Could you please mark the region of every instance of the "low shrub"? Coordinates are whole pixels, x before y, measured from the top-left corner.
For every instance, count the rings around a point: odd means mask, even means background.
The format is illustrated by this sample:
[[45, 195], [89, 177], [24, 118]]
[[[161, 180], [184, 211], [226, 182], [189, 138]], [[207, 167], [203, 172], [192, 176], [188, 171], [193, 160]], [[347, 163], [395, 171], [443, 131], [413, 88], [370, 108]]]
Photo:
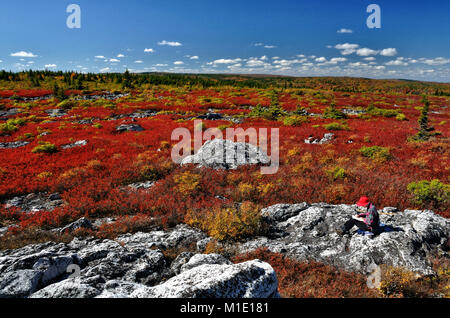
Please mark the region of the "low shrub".
[[18, 118], [14, 119], [8, 119], [6, 123], [0, 124], [0, 134], [7, 134], [12, 133], [18, 130], [19, 128], [19, 126], [23, 126], [26, 122], [26, 120], [22, 118]]
[[335, 108], [335, 107], [332, 103], [332, 105], [328, 107], [324, 110], [323, 117], [323, 118], [336, 119], [346, 119], [347, 117], [347, 115], [341, 111]]
[[177, 185], [178, 191], [183, 194], [185, 195], [189, 195], [199, 191], [200, 187], [201, 177], [199, 174], [197, 174], [189, 172], [185, 172], [174, 176], [174, 180]]
[[304, 123], [307, 123], [308, 121], [308, 117], [299, 115], [291, 115], [293, 116], [284, 117], [283, 122], [284, 125], [287, 126], [299, 126]]
[[233, 262], [238, 263], [255, 259], [259, 259], [268, 263], [274, 268], [279, 283], [278, 287], [281, 297], [288, 298], [341, 298], [345, 297], [354, 298], [360, 297], [365, 298], [379, 297], [379, 293], [374, 289], [368, 289], [365, 276], [357, 274], [344, 272], [331, 266], [314, 262], [302, 263], [288, 258], [281, 254], [271, 252], [266, 249], [260, 249], [250, 253], [234, 257]]
[[75, 101], [71, 99], [67, 99], [65, 100], [64, 100], [57, 105], [57, 108], [65, 110], [67, 110], [71, 109], [76, 106], [76, 101]]
[[323, 126], [325, 129], [334, 131], [345, 130], [349, 130], [349, 128], [347, 124], [346, 123], [332, 122], [334, 123], [327, 124]]
[[185, 222], [189, 225], [196, 227], [207, 233], [210, 236], [220, 241], [229, 240], [238, 240], [262, 234], [266, 230], [260, 214], [260, 207], [250, 202], [243, 202], [239, 208], [234, 207], [224, 208], [218, 208], [205, 212], [188, 211], [185, 217]]
[[384, 109], [378, 108], [372, 105], [371, 105], [367, 108], [367, 112], [369, 115], [376, 116], [390, 118], [395, 117], [401, 114], [398, 110], [390, 109]]
[[414, 197], [415, 202], [419, 204], [430, 204], [435, 207], [443, 206], [449, 203], [450, 199], [450, 185], [443, 183], [436, 179], [431, 181], [424, 180], [416, 182], [411, 182], [407, 187], [408, 191], [412, 193]]
[[39, 142], [40, 144], [34, 148], [32, 149], [32, 153], [53, 153], [57, 152], [57, 148], [55, 145], [48, 142]]
[[373, 160], [383, 161], [388, 160], [392, 157], [391, 156], [389, 148], [377, 146], [374, 146], [370, 147], [361, 147], [359, 151], [362, 156], [369, 158]]
[[344, 168], [339, 167], [335, 167], [330, 169], [329, 169], [326, 171], [329, 178], [334, 181], [336, 180], [343, 179], [347, 176], [347, 174]]

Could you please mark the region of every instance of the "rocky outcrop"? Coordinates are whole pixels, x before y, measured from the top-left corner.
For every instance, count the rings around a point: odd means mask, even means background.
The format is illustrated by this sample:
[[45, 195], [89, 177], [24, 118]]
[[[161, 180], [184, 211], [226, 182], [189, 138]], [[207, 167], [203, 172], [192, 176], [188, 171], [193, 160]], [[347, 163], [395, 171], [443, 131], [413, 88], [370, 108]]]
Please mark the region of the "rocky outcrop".
[[81, 141], [76, 141], [75, 143], [63, 145], [60, 147], [63, 149], [70, 149], [76, 147], [80, 147], [85, 146], [89, 143], [85, 140], [79, 140]]
[[215, 120], [219, 120], [223, 119], [223, 116], [221, 114], [215, 113], [206, 113], [208, 114], [198, 116], [197, 118], [200, 119], [205, 120], [209, 120], [213, 121]]
[[[256, 260], [240, 264], [232, 264], [228, 258], [218, 254], [199, 255], [211, 239], [200, 231], [184, 225], [180, 225], [169, 231], [156, 230], [151, 232], [121, 235], [114, 240], [76, 239], [67, 244], [47, 243], [27, 246], [19, 249], [0, 252], [0, 297], [46, 297], [55, 298], [120, 297], [147, 298], [170, 297], [278, 297], [276, 274], [269, 264]], [[423, 275], [434, 275], [430, 260], [434, 256], [448, 257], [449, 247], [450, 221], [431, 212], [410, 210], [399, 211], [391, 206], [381, 210], [382, 231], [373, 238], [356, 233], [356, 228], [348, 235], [340, 236], [335, 231], [355, 213], [355, 205], [301, 204], [280, 204], [262, 209], [261, 215], [270, 228], [266, 236], [253, 238], [241, 243], [220, 243], [225, 250], [229, 247], [235, 252], [242, 253], [264, 248], [299, 261], [315, 261], [333, 265], [338, 268], [363, 274], [372, 273], [372, 264], [384, 264], [405, 268]], [[93, 228], [104, 223], [112, 223], [113, 219], [98, 220], [92, 223], [86, 219], [81, 219], [57, 231], [64, 232], [80, 228]], [[176, 257], [165, 257], [174, 253]]]
[[45, 193], [32, 193], [27, 195], [15, 197], [11, 199], [4, 202], [3, 203], [7, 209], [13, 207], [18, 208], [25, 212], [48, 211], [52, 211], [63, 204], [62, 196], [58, 193], [49, 194]]
[[202, 265], [181, 273], [173, 278], [162, 284], [145, 290], [141, 289], [132, 293], [131, 297], [172, 298], [265, 298], [278, 297], [278, 282], [273, 268], [268, 264], [259, 260], [256, 260], [234, 265]]
[[29, 144], [31, 142], [23, 141], [18, 141], [14, 142], [10, 142], [0, 143], [0, 149], [11, 149], [20, 148], [25, 146]]
[[262, 150], [255, 146], [247, 143], [236, 143], [229, 140], [215, 139], [205, 143], [198, 151], [195, 155], [184, 158], [181, 163], [182, 165], [189, 164], [195, 164], [199, 167], [207, 167], [215, 169], [236, 169], [240, 166], [244, 165], [261, 164], [270, 164], [270, 158]]
[[277, 280], [273, 270], [269, 264], [257, 261], [234, 265], [223, 256], [215, 254], [206, 255], [183, 252], [171, 264], [163, 254], [164, 250], [188, 245], [205, 238], [204, 234], [186, 226], [179, 226], [171, 232], [158, 231], [124, 235], [115, 240], [75, 239], [69, 244], [48, 243], [28, 246], [17, 250], [0, 252], [0, 298], [19, 297], [48, 298], [64, 298], [121, 297], [144, 298], [175, 297], [277, 297]]
[[140, 132], [145, 130], [140, 126], [141, 125], [136, 124], [123, 124], [116, 127], [116, 131], [120, 133], [127, 132], [127, 131]]
[[54, 118], [58, 118], [66, 116], [68, 114], [62, 109], [48, 109], [50, 110], [45, 110], [45, 111], [49, 116], [50, 117]]
[[93, 226], [89, 219], [83, 218], [80, 219], [65, 226], [60, 229], [56, 229], [61, 233], [70, 232], [79, 229], [93, 229]]
[[276, 205], [262, 210], [262, 214], [270, 224], [271, 228], [268, 237], [260, 237], [241, 244], [238, 249], [242, 252], [246, 252], [261, 248], [267, 248], [272, 251], [285, 254], [291, 258], [302, 261], [312, 260], [329, 264], [351, 271], [365, 274], [369, 272], [368, 267], [372, 264], [384, 264], [402, 267], [424, 275], [433, 274], [429, 258], [435, 255], [439, 254], [448, 256], [448, 241], [450, 229], [450, 221], [429, 211], [418, 211], [408, 210], [396, 213], [394, 208], [387, 209], [390, 213], [381, 215], [381, 222], [386, 225], [381, 233], [372, 239], [367, 236], [356, 234], [356, 227], [350, 235], [340, 236], [335, 231], [356, 212], [355, 207], [347, 205], [314, 204], [309, 207], [306, 203], [294, 205]]
[[335, 135], [332, 133], [326, 133], [322, 139], [313, 138], [315, 137], [311, 136], [304, 140], [304, 143], [307, 144], [325, 144], [330, 143], [333, 139]]

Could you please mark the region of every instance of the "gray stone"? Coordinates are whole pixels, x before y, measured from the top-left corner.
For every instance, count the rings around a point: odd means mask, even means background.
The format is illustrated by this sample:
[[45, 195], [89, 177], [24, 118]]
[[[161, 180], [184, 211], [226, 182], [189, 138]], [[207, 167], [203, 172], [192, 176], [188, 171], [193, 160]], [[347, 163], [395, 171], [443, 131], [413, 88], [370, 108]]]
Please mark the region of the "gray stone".
[[322, 139], [315, 139], [315, 138], [311, 136], [303, 141], [306, 144], [325, 144], [330, 143], [333, 139], [335, 135], [332, 133], [326, 133]]
[[[341, 205], [313, 204], [309, 208], [302, 210], [296, 215], [284, 220], [284, 218], [269, 218], [271, 227], [283, 234], [274, 238], [262, 237], [252, 239], [238, 245], [238, 251], [243, 252], [249, 252], [259, 248], [267, 248], [273, 252], [283, 253], [289, 257], [301, 261], [315, 261], [333, 265], [346, 270], [366, 274], [371, 271], [367, 268], [372, 264], [383, 264], [405, 268], [423, 275], [429, 275], [434, 274], [430, 261], [434, 255], [448, 255], [445, 246], [449, 236], [450, 226], [450, 221], [429, 211], [415, 211], [407, 210], [397, 213], [380, 215], [381, 222], [386, 225], [381, 233], [372, 238], [356, 234], [356, 226], [352, 231], [350, 236], [340, 236], [334, 231], [343, 225], [356, 211], [355, 206]], [[266, 214], [284, 216], [286, 210], [291, 209], [295, 210], [295, 205], [277, 205], [263, 210]]]
[[45, 112], [50, 116], [48, 117], [56, 118], [63, 117], [67, 115], [67, 114], [64, 110], [60, 109], [51, 109], [49, 110], [45, 110]]
[[196, 243], [197, 250], [201, 252], [205, 251], [206, 248], [209, 242], [210, 243], [212, 240], [212, 238], [208, 237], [207, 238], [200, 240]]
[[182, 252], [182, 253], [178, 255], [174, 261], [172, 263], [170, 269], [176, 274], [180, 274], [182, 266], [188, 262], [194, 255], [194, 253], [190, 252]]
[[79, 140], [81, 141], [76, 141], [75, 143], [64, 145], [61, 146], [62, 149], [70, 149], [75, 147], [79, 147], [86, 146], [88, 142], [85, 140]]
[[192, 257], [191, 257], [187, 263], [181, 266], [181, 272], [184, 272], [196, 267], [206, 264], [212, 265], [213, 264], [217, 264], [221, 265], [225, 264], [229, 265], [233, 264], [227, 259], [223, 256], [218, 254], [197, 254]]
[[14, 271], [10, 271], [0, 275], [0, 298], [14, 298], [27, 297], [32, 293], [37, 290], [40, 280], [42, 276], [42, 272], [35, 270], [18, 270]]
[[93, 226], [91, 222], [87, 219], [83, 217], [76, 221], [71, 223], [60, 229], [58, 231], [61, 233], [67, 232], [71, 232], [75, 230], [83, 228], [86, 229], [93, 229]]
[[63, 204], [61, 197], [57, 198], [57, 194], [53, 194], [49, 195], [45, 193], [31, 193], [31, 194], [20, 196], [4, 202], [6, 208], [16, 207], [20, 209], [25, 212], [48, 211], [52, 211]]
[[137, 132], [144, 131], [144, 130], [140, 125], [134, 124], [124, 124], [117, 127], [116, 130], [117, 131], [121, 133], [122, 132], [132, 131]]
[[133, 189], [136, 190], [140, 190], [144, 189], [145, 190], [149, 189], [155, 185], [155, 182], [151, 181], [144, 181], [146, 182], [141, 182], [130, 184], [129, 183], [128, 187]]
[[11, 149], [20, 148], [25, 146], [29, 144], [31, 142], [23, 141], [18, 141], [14, 142], [10, 142], [0, 143], [0, 149]]
[[268, 264], [259, 260], [255, 260], [235, 265], [202, 265], [182, 273], [170, 279], [162, 284], [149, 289], [138, 289], [132, 292], [130, 297], [143, 298], [262, 298], [279, 297], [278, 290], [278, 282], [273, 268]]
[[297, 215], [304, 210], [305, 210], [310, 206], [306, 203], [301, 203], [299, 204], [290, 205], [286, 204], [280, 204], [269, 207], [261, 210], [261, 214], [266, 221], [270, 223], [275, 222], [281, 222], [286, 220]]
[[192, 164], [196, 164], [198, 168], [205, 167], [216, 169], [236, 169], [240, 166], [244, 165], [265, 164], [270, 164], [270, 158], [262, 150], [257, 147], [247, 143], [236, 143], [229, 140], [215, 139], [205, 143], [198, 151], [195, 155], [189, 156], [182, 160], [181, 165]]

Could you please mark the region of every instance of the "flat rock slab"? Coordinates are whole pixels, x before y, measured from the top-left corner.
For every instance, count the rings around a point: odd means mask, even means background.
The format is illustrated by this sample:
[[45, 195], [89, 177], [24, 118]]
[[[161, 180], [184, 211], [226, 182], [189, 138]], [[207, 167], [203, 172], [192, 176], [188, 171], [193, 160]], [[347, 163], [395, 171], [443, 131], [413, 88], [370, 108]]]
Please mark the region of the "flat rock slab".
[[20, 209], [25, 212], [50, 211], [52, 211], [63, 204], [62, 196], [58, 193], [49, 194], [45, 193], [32, 193], [27, 195], [15, 197], [11, 199], [4, 202], [6, 208], [10, 208], [15, 207]]
[[144, 127], [143, 129], [140, 125], [134, 124], [124, 124], [117, 127], [116, 126], [116, 131], [118, 131], [120, 133], [124, 132], [131, 131], [137, 132], [144, 131]]
[[12, 142], [0, 143], [0, 149], [11, 149], [20, 148], [25, 146], [29, 144], [31, 142], [23, 141], [15, 141], [17, 142]]
[[270, 223], [272, 236], [253, 239], [239, 245], [240, 252], [248, 252], [260, 248], [267, 248], [273, 252], [281, 252], [291, 258], [301, 261], [307, 261], [312, 260], [333, 265], [346, 270], [366, 274], [371, 271], [367, 268], [373, 264], [379, 265], [383, 264], [406, 268], [412, 271], [425, 275], [434, 274], [430, 261], [434, 255], [449, 256], [447, 244], [450, 230], [450, 221], [430, 211], [415, 211], [409, 210], [381, 215], [381, 222], [385, 224], [385, 231], [372, 239], [366, 236], [356, 234], [356, 226], [350, 235], [340, 236], [336, 232], [351, 216], [356, 214], [356, 206], [340, 205], [314, 204], [310, 206], [305, 203], [298, 205], [279, 204], [262, 210], [262, 214]]
[[79, 140], [81, 141], [76, 141], [75, 143], [63, 145], [60, 147], [63, 149], [70, 149], [72, 148], [85, 146], [89, 143], [88, 142], [87, 140]]

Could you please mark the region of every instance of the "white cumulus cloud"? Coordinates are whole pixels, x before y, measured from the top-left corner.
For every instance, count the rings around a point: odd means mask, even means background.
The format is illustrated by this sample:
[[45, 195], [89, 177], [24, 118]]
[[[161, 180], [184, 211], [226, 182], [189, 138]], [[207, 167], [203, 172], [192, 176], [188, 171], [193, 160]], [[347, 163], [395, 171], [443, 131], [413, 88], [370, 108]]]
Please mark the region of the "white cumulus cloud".
[[21, 52], [11, 53], [10, 56], [14, 57], [31, 58], [37, 57], [37, 55], [34, 55], [34, 54], [30, 52], [20, 51]]
[[345, 43], [343, 44], [338, 44], [334, 47], [339, 50], [340, 50], [342, 55], [349, 55], [355, 53], [359, 46], [358, 44]]
[[144, 51], [146, 53], [153, 53], [156, 51], [154, 49], [150, 48], [145, 48]]
[[352, 33], [354, 32], [350, 29], [342, 28], [336, 32], [342, 34], [348, 33]]
[[163, 46], [167, 46], [178, 47], [183, 45], [180, 42], [170, 41], [163, 40], [163, 41], [158, 42], [158, 45]]
[[397, 55], [397, 49], [395, 48], [388, 48], [381, 50], [380, 55], [385, 56], [393, 56]]
[[362, 56], [367, 56], [374, 55], [378, 54], [378, 51], [370, 49], [371, 48], [361, 48], [356, 51], [357, 55]]

